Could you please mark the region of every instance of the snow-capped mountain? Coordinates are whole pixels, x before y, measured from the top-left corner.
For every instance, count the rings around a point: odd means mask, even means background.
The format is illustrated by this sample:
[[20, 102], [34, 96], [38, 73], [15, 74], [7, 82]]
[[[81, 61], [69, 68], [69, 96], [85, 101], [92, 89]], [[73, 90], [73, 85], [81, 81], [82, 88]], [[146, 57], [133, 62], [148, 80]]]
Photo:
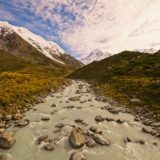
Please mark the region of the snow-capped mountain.
[[112, 55], [111, 54], [107, 52], [105, 53], [98, 49], [97, 49], [93, 51], [89, 54], [89, 55], [80, 59], [80, 61], [84, 63], [84, 64], [88, 64], [94, 61], [98, 61], [108, 57]]
[[[42, 37], [33, 33], [27, 29], [23, 27], [14, 26], [10, 24], [7, 22], [1, 22], [0, 20], [0, 48], [13, 53], [24, 58], [28, 55], [34, 57], [32, 56], [39, 58], [39, 54], [43, 54], [44, 55], [50, 59], [57, 62], [62, 64], [66, 64], [71, 65], [71, 66], [76, 65], [77, 67], [82, 65], [80, 62], [73, 57], [68, 54], [57, 44], [52, 41], [48, 41], [46, 40]], [[39, 52], [36, 56], [35, 52], [37, 51], [31, 51], [29, 50], [34, 50], [36, 49]], [[26, 46], [27, 44], [26, 50], [28, 50], [29, 51], [25, 51], [22, 46]], [[40, 56], [42, 60], [44, 58]], [[26, 52], [24, 53], [21, 52]]]

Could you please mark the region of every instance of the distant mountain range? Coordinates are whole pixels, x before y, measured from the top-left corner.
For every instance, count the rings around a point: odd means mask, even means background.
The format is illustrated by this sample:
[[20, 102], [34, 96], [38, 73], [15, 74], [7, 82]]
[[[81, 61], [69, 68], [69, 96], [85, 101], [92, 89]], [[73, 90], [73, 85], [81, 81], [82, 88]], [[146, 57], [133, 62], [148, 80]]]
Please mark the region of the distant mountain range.
[[0, 22], [0, 49], [1, 49], [21, 58], [25, 59], [25, 60], [30, 62], [46, 64], [47, 63], [57, 63], [65, 66], [66, 65], [76, 69], [77, 68], [81, 67], [83, 64], [67, 53], [58, 45], [52, 41], [48, 41], [43, 38], [40, 36], [33, 33], [27, 29], [23, 27], [14, 26], [10, 24], [7, 22]]
[[111, 54], [107, 52], [105, 52], [105, 53], [98, 49], [95, 50], [90, 53], [90, 54], [85, 57], [84, 57], [79, 60], [85, 64], [88, 64], [94, 61], [98, 61], [108, 57], [112, 55]]

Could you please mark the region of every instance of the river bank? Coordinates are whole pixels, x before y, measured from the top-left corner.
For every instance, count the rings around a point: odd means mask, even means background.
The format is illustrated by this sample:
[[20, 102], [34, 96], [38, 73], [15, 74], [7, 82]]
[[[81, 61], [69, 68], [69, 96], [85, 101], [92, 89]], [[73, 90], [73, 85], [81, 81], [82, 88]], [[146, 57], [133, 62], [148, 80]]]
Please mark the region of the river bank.
[[[144, 129], [144, 133], [146, 131], [148, 133], [160, 139], [160, 124], [159, 119], [156, 118], [156, 116], [153, 111], [152, 111], [147, 108], [140, 105], [140, 100], [136, 98], [132, 99], [131, 98], [132, 104], [132, 106], [121, 104], [123, 103], [118, 102], [114, 99], [110, 97], [106, 97], [106, 95], [103, 90], [102, 87], [92, 82], [91, 85], [92, 90], [93, 88], [93, 94], [94, 92], [98, 100], [105, 102], [109, 102], [115, 107], [108, 108], [108, 107], [103, 109], [110, 110], [116, 108], [118, 111], [126, 113], [129, 113], [135, 116], [135, 121], [140, 121], [147, 127]], [[133, 106], [134, 104], [134, 108]]]

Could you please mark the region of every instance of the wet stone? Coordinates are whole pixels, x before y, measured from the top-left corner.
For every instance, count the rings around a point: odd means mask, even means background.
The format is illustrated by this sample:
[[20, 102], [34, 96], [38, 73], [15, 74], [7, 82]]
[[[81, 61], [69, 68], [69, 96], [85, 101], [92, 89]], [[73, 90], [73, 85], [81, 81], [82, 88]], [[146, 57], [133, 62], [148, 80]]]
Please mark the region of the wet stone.
[[123, 141], [125, 142], [123, 143], [129, 143], [133, 141], [128, 137], [127, 137], [126, 138], [125, 137]]
[[69, 136], [69, 141], [72, 147], [75, 148], [81, 148], [85, 143], [85, 134], [84, 134], [82, 129], [80, 128], [74, 128], [71, 132]]
[[101, 145], [105, 145], [109, 146], [110, 145], [110, 141], [106, 138], [100, 134], [95, 134], [94, 137], [94, 139], [96, 143]]
[[13, 138], [13, 133], [9, 131], [8, 131], [4, 132], [4, 133], [0, 135], [0, 148], [7, 149], [9, 149], [14, 145], [15, 141], [14, 136]]
[[88, 139], [86, 142], [86, 146], [90, 148], [94, 147], [96, 144], [96, 142], [92, 139]]
[[49, 121], [50, 119], [50, 117], [42, 117], [41, 120], [44, 121]]
[[56, 107], [56, 104], [52, 104], [51, 107], [54, 107], [52, 108]]
[[54, 144], [48, 143], [50, 144], [45, 145], [44, 148], [45, 150], [49, 151], [53, 151], [55, 148]]
[[43, 135], [39, 137], [38, 137], [37, 141], [39, 145], [43, 140], [43, 142], [47, 142], [49, 137], [48, 135]]
[[104, 119], [101, 115], [99, 115], [95, 117], [95, 121], [97, 122], [101, 122], [105, 120]]
[[70, 160], [86, 160], [86, 158], [82, 153], [76, 152], [72, 154], [70, 158]]
[[58, 123], [60, 124], [56, 124], [55, 127], [58, 128], [63, 128], [64, 126], [64, 124], [62, 123]]

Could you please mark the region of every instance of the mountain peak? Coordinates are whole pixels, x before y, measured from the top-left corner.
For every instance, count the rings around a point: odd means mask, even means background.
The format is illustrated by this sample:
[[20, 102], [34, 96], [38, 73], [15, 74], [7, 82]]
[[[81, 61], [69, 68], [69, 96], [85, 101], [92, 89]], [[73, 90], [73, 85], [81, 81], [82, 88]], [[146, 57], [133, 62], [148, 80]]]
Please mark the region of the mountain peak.
[[39, 51], [43, 53], [46, 56], [51, 59], [56, 61], [60, 63], [64, 63], [63, 62], [58, 60], [54, 58], [54, 55], [56, 55], [60, 56], [60, 54], [64, 54], [65, 52], [59, 45], [51, 41], [48, 41], [46, 40], [42, 37], [33, 33], [26, 28], [22, 27], [15, 26], [10, 24], [7, 22], [0, 22], [0, 33], [1, 35], [3, 30], [3, 35], [5, 36], [14, 32], [16, 33], [22, 38], [34, 47]]
[[107, 52], [103, 53], [105, 52], [103, 52], [99, 49], [96, 49], [91, 52], [90, 53], [90, 54], [85, 57], [84, 57], [80, 59], [84, 64], [88, 64], [96, 60], [97, 61], [101, 60], [110, 56], [111, 56], [111, 54]]

